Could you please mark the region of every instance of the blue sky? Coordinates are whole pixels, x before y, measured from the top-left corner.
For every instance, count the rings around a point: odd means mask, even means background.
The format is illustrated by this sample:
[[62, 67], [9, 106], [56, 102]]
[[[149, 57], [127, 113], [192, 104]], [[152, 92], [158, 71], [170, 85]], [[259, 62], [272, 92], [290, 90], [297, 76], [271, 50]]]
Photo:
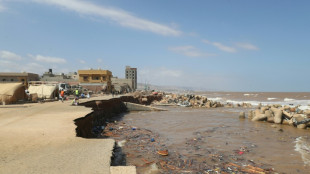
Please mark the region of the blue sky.
[[261, 0], [257, 1], [239, 0], [219, 0], [215, 1], [203, 0], [187, 1], [183, 0], [116, 0], [112, 1], [100, 0], [95, 1], [77, 0], [0, 0], [0, 72], [19, 72], [24, 71], [42, 74], [49, 68], [53, 68], [53, 72], [71, 72], [80, 69], [99, 68], [111, 70], [114, 76], [124, 77], [124, 69], [126, 65], [138, 68], [138, 81], [143, 83], [147, 82], [155, 85], [196, 87], [208, 90], [241, 91], [309, 91], [310, 83], [309, 77], [310, 55], [310, 1]]

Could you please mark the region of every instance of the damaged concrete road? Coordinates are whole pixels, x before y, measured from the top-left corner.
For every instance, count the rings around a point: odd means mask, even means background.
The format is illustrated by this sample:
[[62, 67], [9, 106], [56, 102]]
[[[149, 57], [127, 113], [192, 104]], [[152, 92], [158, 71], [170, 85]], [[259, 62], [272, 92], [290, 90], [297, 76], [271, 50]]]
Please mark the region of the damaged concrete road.
[[65, 101], [64, 103], [58, 102], [53, 102], [41, 104], [25, 104], [24, 107], [0, 107], [0, 173], [90, 173], [110, 173], [109, 168], [114, 144], [114, 140], [110, 139], [87, 139], [76, 137], [76, 126], [73, 120], [84, 116], [91, 112], [90, 108], [71, 106], [71, 101]]

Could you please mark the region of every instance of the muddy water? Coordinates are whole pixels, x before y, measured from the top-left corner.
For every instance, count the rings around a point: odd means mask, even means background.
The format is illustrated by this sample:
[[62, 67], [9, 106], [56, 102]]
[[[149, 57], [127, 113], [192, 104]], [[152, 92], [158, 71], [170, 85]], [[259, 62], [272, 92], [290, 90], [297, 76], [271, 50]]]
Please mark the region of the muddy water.
[[[309, 160], [310, 130], [300, 130], [293, 127], [282, 125], [277, 125], [273, 127], [271, 123], [257, 122], [252, 122], [247, 119], [243, 120], [239, 120], [238, 113], [246, 110], [242, 108], [220, 108], [208, 109], [204, 108], [198, 109], [178, 107], [167, 107], [168, 111], [162, 112], [135, 112], [127, 114], [123, 119], [126, 123], [142, 128], [149, 129], [157, 133], [161, 136], [167, 139], [166, 143], [170, 151], [175, 151], [184, 155], [190, 155], [197, 152], [204, 156], [204, 150], [215, 150], [222, 154], [231, 154], [237, 152], [241, 148], [246, 149], [242, 157], [252, 161], [257, 164], [264, 164], [278, 172], [289, 173], [309, 173], [310, 169], [310, 163], [306, 163]], [[198, 148], [200, 151], [195, 152], [188, 148], [187, 142], [194, 139], [201, 141]], [[299, 151], [295, 151], [296, 145], [299, 147]], [[206, 154], [205, 158], [209, 158]], [[299, 143], [296, 143], [296, 138]]]

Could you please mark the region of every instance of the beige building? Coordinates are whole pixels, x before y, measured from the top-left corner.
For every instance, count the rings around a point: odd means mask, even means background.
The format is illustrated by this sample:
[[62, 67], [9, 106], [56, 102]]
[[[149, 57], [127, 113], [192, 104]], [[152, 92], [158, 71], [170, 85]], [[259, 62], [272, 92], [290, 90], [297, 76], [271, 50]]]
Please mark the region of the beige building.
[[98, 69], [100, 70], [96, 70], [90, 69], [92, 70], [78, 70], [79, 81], [80, 85], [91, 90], [96, 90], [93, 92], [96, 92], [100, 90], [102, 90], [106, 92], [111, 92], [111, 82], [112, 72], [108, 70], [104, 70]]
[[112, 86], [114, 87], [115, 91], [119, 92], [120, 93], [132, 92], [133, 90], [133, 80], [131, 79], [124, 79], [116, 77], [113, 77], [111, 78], [112, 82]]
[[30, 73], [17, 73], [5, 72], [1, 72], [0, 75], [0, 82], [6, 83], [11, 82], [22, 82], [26, 87], [28, 86], [28, 82], [33, 81], [39, 81], [40, 79], [40, 78], [38, 74]]
[[70, 83], [71, 82], [77, 82], [78, 80], [78, 76], [76, 72], [72, 72], [68, 74], [61, 73], [55, 74], [53, 73], [52, 69], [49, 69], [49, 71], [44, 73], [41, 78], [41, 81], [53, 81]]

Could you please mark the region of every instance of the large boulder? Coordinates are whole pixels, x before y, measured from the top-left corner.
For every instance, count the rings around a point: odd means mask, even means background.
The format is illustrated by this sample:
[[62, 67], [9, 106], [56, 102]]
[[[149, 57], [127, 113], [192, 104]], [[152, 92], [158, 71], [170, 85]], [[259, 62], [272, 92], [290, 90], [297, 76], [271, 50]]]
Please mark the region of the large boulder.
[[267, 109], [268, 111], [269, 107], [265, 106], [263, 107], [261, 107], [260, 112], [262, 114], [264, 114]]
[[267, 122], [274, 123], [274, 116], [272, 112], [273, 111], [267, 110], [263, 113], [267, 116]]
[[274, 107], [271, 107], [271, 110], [274, 114], [274, 123], [279, 124], [283, 123], [282, 122], [282, 114], [283, 114], [282, 110], [279, 109]]
[[296, 126], [298, 127], [296, 128], [301, 129], [306, 129], [307, 125], [305, 124], [300, 124]]
[[211, 102], [209, 101], [207, 101], [206, 106], [205, 104], [206, 108], [211, 108]]
[[254, 116], [254, 111], [250, 110], [249, 112], [248, 110], [248, 119], [252, 119]]
[[240, 112], [239, 115], [239, 119], [245, 119], [245, 112]]
[[255, 111], [255, 115], [252, 119], [252, 121], [263, 121], [267, 119], [267, 116], [265, 114], [261, 114], [260, 111], [260, 109], [256, 109]]

